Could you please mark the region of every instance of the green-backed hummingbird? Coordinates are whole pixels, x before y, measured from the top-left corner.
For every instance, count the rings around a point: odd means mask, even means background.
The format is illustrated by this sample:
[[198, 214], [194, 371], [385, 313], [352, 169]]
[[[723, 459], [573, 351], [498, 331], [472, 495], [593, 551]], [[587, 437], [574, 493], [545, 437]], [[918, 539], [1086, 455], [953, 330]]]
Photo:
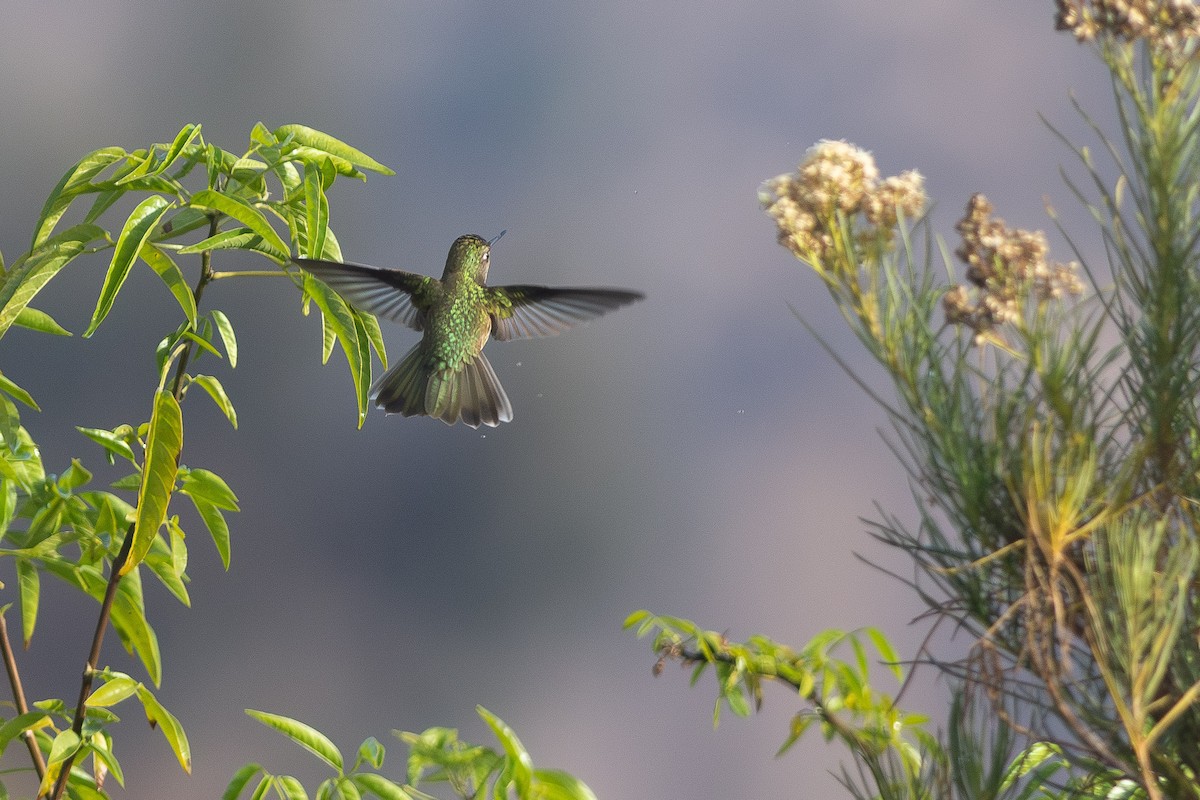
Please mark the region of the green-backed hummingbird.
[[492, 426], [512, 420], [512, 405], [482, 350], [490, 336], [504, 340], [555, 335], [582, 321], [591, 319], [644, 297], [638, 292], [609, 288], [556, 288], [532, 285], [486, 286], [491, 247], [504, 233], [489, 241], [475, 235], [463, 235], [451, 245], [442, 279], [400, 270], [304, 258], [293, 259], [299, 266], [317, 277], [357, 308], [423, 332], [422, 339], [370, 389], [375, 405], [390, 413], [431, 416], [453, 425], [460, 417], [469, 427]]

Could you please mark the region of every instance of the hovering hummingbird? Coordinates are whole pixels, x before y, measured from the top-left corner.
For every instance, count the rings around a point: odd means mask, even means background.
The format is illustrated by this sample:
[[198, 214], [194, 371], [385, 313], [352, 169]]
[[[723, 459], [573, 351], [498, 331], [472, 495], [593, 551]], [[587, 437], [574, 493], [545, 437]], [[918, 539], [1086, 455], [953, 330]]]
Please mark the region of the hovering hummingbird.
[[377, 407], [406, 416], [427, 415], [453, 425], [460, 417], [469, 427], [496, 426], [513, 418], [511, 403], [482, 350], [490, 335], [501, 341], [558, 334], [574, 325], [643, 298], [639, 292], [607, 288], [554, 288], [534, 285], [486, 286], [491, 247], [505, 232], [488, 241], [476, 235], [461, 236], [451, 245], [442, 279], [394, 269], [303, 258], [293, 259], [300, 267], [316, 276], [357, 308], [423, 332], [422, 339], [372, 386], [371, 394]]

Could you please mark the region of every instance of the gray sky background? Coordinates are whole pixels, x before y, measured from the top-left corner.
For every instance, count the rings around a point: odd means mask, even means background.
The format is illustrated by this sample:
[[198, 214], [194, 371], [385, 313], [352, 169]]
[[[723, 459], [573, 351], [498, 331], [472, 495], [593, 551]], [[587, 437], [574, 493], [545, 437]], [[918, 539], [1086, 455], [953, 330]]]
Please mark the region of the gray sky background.
[[[183, 777], [164, 743], [126, 706], [117, 744], [134, 797], [213, 798], [248, 759], [316, 781], [315, 761], [242, 714], [247, 706], [298, 717], [324, 730], [349, 754], [369, 734], [389, 745], [391, 774], [402, 775], [404, 749], [387, 732], [455, 725], [469, 741], [494, 744], [473, 710], [480, 703], [513, 725], [539, 765], [570, 770], [603, 797], [842, 797], [829, 772], [842, 752], [815, 739], [774, 760], [795, 702], [782, 686], [768, 689], [764, 714], [710, 726], [714, 686], [672, 669], [653, 680], [649, 648], [619, 627], [638, 608], [690, 617], [739, 639], [756, 632], [798, 645], [826, 627], [880, 626], [911, 657], [925, 629], [907, 625], [920, 608], [903, 587], [854, 559], [854, 552], [903, 570], [905, 563], [862, 532], [876, 500], [908, 521], [915, 517], [902, 473], [876, 432], [884, 418], [791, 316], [789, 302], [873, 378], [815, 277], [775, 244], [771, 222], [756, 208], [756, 184], [795, 165], [812, 142], [841, 137], [873, 151], [884, 175], [915, 167], [926, 175], [937, 231], [948, 239], [970, 193], [983, 190], [1010, 224], [1045, 229], [1044, 195], [1085, 240], [1091, 232], [1056, 172], [1071, 156], [1036, 118], [1039, 111], [1080, 137], [1067, 92], [1107, 120], [1107, 84], [1092, 54], [1052, 30], [1053, 3], [1043, 1], [781, 2], [440, 3], [361, 0], [179, 3], [118, 0], [102, 3], [59, 1], [8, 7], [0, 34], [0, 247], [10, 261], [25, 249], [43, 199], [69, 165], [95, 147], [169, 141], [185, 122], [203, 123], [205, 140], [240, 151], [254, 123], [303, 123], [340, 137], [396, 169], [396, 177], [337, 182], [330, 203], [345, 258], [440, 275], [449, 244], [461, 233], [508, 234], [493, 253], [492, 282], [627, 286], [647, 293], [646, 301], [555, 339], [490, 345], [488, 353], [515, 406], [515, 422], [483, 431], [373, 413], [359, 432], [344, 360], [319, 365], [320, 327], [285, 281], [218, 282], [203, 301], [228, 312], [242, 343], [237, 370], [208, 361], [239, 408], [236, 432], [200, 397], [186, 404], [185, 463], [220, 472], [240, 496], [228, 575], [197, 524], [190, 539], [193, 608], [183, 609], [159, 589], [149, 592], [166, 668], [160, 696], [190, 734], [196, 774]], [[70, 426], [110, 427], [149, 416], [155, 342], [177, 323], [175, 302], [141, 265], [95, 338], [59, 340], [14, 330], [5, 340], [0, 369], [35, 394], [44, 412], [22, 415], [55, 472], [77, 455], [107, 478], [100, 452]], [[74, 697], [96, 607], [47, 580], [41, 626], [23, 663], [31, 697]], [[85, 329], [108, 259], [97, 256], [63, 272], [36, 303], [77, 333]], [[946, 688], [926, 674], [906, 702], [940, 715]], [[395, 326], [384, 331], [396, 359], [416, 338]], [[104, 660], [141, 676], [112, 636]], [[232, 257], [219, 268], [261, 268], [262, 262]]]

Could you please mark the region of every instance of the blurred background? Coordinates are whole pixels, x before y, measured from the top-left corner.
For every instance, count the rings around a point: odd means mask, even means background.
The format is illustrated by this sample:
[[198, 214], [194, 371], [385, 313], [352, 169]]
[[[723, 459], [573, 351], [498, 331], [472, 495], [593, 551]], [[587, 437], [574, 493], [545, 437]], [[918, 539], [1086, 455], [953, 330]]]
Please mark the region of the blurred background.
[[[246, 706], [297, 717], [327, 732], [349, 754], [369, 734], [390, 746], [390, 774], [402, 776], [404, 748], [388, 732], [454, 725], [471, 741], [495, 744], [473, 709], [480, 703], [514, 726], [538, 765], [570, 770], [603, 797], [843, 797], [830, 773], [843, 753], [813, 738], [776, 760], [796, 700], [782, 686], [769, 689], [763, 714], [712, 726], [712, 676], [693, 689], [675, 668], [655, 680], [649, 648], [620, 627], [636, 608], [689, 617], [739, 640], [754, 632], [798, 645], [826, 627], [880, 626], [910, 658], [927, 630], [909, 621], [923, 609], [907, 589], [854, 555], [906, 572], [906, 562], [863, 532], [876, 503], [914, 521], [907, 481], [878, 434], [887, 421], [793, 317], [789, 302], [877, 386], [880, 373], [864, 360], [815, 277], [776, 244], [772, 225], [755, 204], [757, 183], [793, 167], [819, 138], [842, 138], [873, 151], [884, 176], [914, 167], [926, 176], [936, 230], [949, 241], [969, 194], [983, 190], [1011, 225], [1047, 229], [1046, 196], [1082, 240], [1091, 232], [1056, 171], [1072, 157], [1037, 118], [1039, 111], [1077, 140], [1085, 130], [1067, 104], [1070, 91], [1103, 122], [1110, 102], [1099, 60], [1054, 28], [1049, 0], [919, 0], [903, 3], [624, 0], [606, 3], [339, 0], [170, 2], [58, 0], [7, 7], [0, 42], [0, 247], [10, 261], [25, 250], [44, 198], [70, 164], [98, 146], [168, 143], [185, 122], [202, 122], [204, 139], [240, 153], [254, 124], [302, 123], [335, 135], [396, 169], [398, 175], [335, 184], [331, 217], [346, 259], [440, 275], [449, 244], [461, 233], [508, 234], [493, 252], [491, 282], [623, 286], [646, 292], [647, 300], [554, 339], [492, 344], [487, 352], [513, 401], [515, 422], [483, 430], [375, 413], [357, 430], [352, 386], [341, 354], [321, 366], [319, 319], [301, 316], [298, 294], [286, 280], [221, 281], [208, 289], [203, 306], [227, 312], [242, 343], [237, 370], [207, 358], [200, 367], [222, 379], [239, 412], [237, 432], [199, 395], [186, 404], [185, 464], [217, 470], [240, 496], [228, 574], [198, 523], [190, 524], [191, 610], [154, 585], [148, 592], [166, 670], [160, 696], [190, 734], [195, 774], [184, 776], [160, 737], [126, 704], [117, 744], [133, 797], [213, 798], [246, 760], [317, 781], [315, 760], [241, 713]], [[14, 329], [4, 340], [0, 369], [34, 394], [43, 411], [22, 413], [52, 472], [77, 455], [107, 480], [101, 452], [71, 426], [111, 427], [147, 419], [154, 382], [153, 345], [179, 322], [176, 303], [142, 264], [93, 339], [56, 339]], [[75, 698], [96, 605], [47, 580], [39, 630], [23, 661], [29, 696]], [[36, 301], [76, 334], [86, 327], [109, 257], [76, 260]], [[947, 687], [923, 672], [903, 702], [940, 717]], [[392, 326], [384, 330], [394, 359], [415, 342], [415, 333]], [[145, 676], [110, 636], [104, 663]], [[263, 268], [265, 261], [222, 255], [218, 269]], [[1062, 237], [1051, 235], [1056, 257], [1070, 259]], [[9, 573], [0, 602], [15, 600]]]

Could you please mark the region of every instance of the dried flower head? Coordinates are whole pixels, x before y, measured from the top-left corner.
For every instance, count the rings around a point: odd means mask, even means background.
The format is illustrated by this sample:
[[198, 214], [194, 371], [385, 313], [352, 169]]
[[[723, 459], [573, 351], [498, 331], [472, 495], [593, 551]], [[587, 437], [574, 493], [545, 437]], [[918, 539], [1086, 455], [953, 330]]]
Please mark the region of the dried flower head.
[[974, 287], [973, 291], [964, 286], [953, 287], [942, 299], [947, 323], [964, 325], [974, 330], [978, 341], [994, 328], [1005, 323], [1016, 323], [1022, 319], [1031, 299], [1036, 306], [1071, 295], [1080, 295], [1084, 287], [1076, 272], [1076, 264], [1047, 262], [1048, 246], [1043, 233], [1009, 228], [1002, 219], [992, 217], [992, 206], [982, 194], [975, 194], [968, 203], [966, 214], [956, 227], [962, 237], [962, 243], [955, 253], [967, 266], [966, 278]]
[[[780, 175], [763, 183], [759, 191], [759, 203], [778, 226], [778, 241], [798, 257], [816, 266], [822, 264], [835, 244], [835, 226], [839, 224], [839, 214], [858, 229], [851, 231], [858, 241], [877, 241], [883, 232], [887, 242], [899, 218], [913, 219], [921, 214], [926, 204], [922, 177], [915, 170], [879, 181], [877, 167], [870, 153], [844, 141], [823, 140], [810, 147], [796, 172]], [[862, 230], [859, 215], [869, 228]]]
[[1056, 29], [1070, 31], [1080, 41], [1089, 41], [1105, 34], [1117, 40], [1129, 42], [1141, 39], [1161, 46], [1174, 47], [1183, 39], [1200, 35], [1200, 11], [1193, 0], [1057, 0]]

